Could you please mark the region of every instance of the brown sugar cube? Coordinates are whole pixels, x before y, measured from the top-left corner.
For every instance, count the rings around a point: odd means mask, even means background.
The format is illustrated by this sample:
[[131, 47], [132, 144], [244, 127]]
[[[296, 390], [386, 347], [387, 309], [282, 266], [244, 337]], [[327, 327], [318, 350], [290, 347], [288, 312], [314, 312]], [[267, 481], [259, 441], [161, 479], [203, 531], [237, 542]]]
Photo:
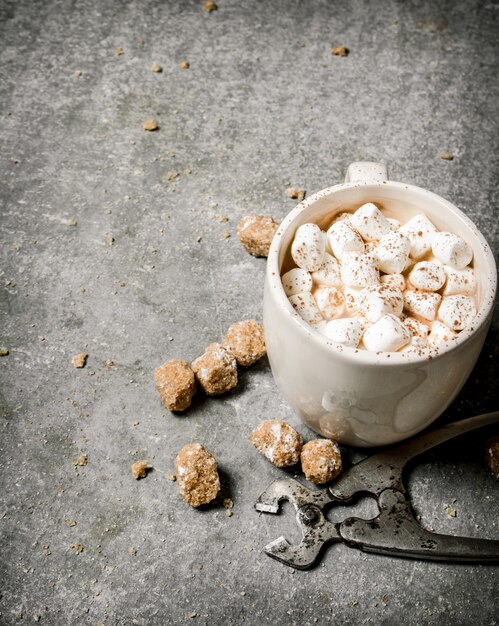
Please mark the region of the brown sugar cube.
[[88, 353], [86, 353], [82, 352], [72, 357], [71, 361], [72, 365], [76, 368], [81, 368], [85, 367], [88, 357]]
[[217, 343], [212, 343], [206, 348], [205, 352], [192, 363], [192, 368], [200, 385], [208, 395], [218, 395], [226, 392], [237, 386], [237, 362], [234, 356], [227, 351], [224, 347]]
[[147, 460], [141, 460], [132, 464], [131, 468], [132, 476], [137, 480], [141, 479], [146, 477], [149, 468]]
[[296, 187], [292, 187], [287, 190], [287, 194], [289, 198], [296, 199], [297, 199], [301, 202], [305, 197], [306, 192], [304, 191], [306, 190]]
[[245, 367], [250, 366], [266, 354], [266, 347], [263, 327], [254, 320], [247, 320], [237, 322], [231, 325], [224, 339], [222, 344], [236, 359], [238, 364]]
[[148, 119], [143, 122], [143, 129], [147, 131], [155, 131], [159, 129], [159, 125], [155, 119]]
[[172, 411], [184, 411], [189, 407], [196, 390], [196, 383], [194, 373], [189, 364], [179, 359], [174, 359], [167, 362], [155, 370], [154, 375], [156, 387], [166, 408]]
[[197, 507], [210, 502], [216, 497], [220, 489], [220, 482], [217, 467], [217, 461], [204, 447], [197, 443], [193, 443], [185, 446], [181, 449], [175, 460], [175, 471], [179, 493], [185, 502], [194, 507]]
[[307, 480], [317, 484], [323, 484], [335, 478], [342, 470], [342, 461], [339, 447], [336, 442], [326, 439], [318, 439], [307, 442], [303, 447], [301, 453], [301, 461], [302, 469]]
[[279, 225], [272, 217], [259, 215], [249, 215], [242, 218], [239, 222], [237, 228], [237, 233], [240, 240], [245, 249], [252, 255], [258, 257], [267, 257], [273, 237]]
[[252, 432], [250, 438], [251, 443], [272, 463], [278, 467], [283, 467], [295, 465], [299, 460], [303, 442], [300, 434], [284, 421], [276, 419], [262, 421]]
[[485, 447], [485, 461], [489, 472], [499, 481], [499, 434], [487, 440]]

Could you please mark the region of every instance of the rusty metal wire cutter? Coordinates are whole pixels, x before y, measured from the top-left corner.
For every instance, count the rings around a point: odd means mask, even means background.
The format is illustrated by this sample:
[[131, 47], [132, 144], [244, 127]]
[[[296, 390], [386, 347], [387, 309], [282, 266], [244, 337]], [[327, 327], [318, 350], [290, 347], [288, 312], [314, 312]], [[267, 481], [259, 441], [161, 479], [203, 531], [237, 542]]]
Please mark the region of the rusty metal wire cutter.
[[[261, 494], [255, 506], [258, 511], [269, 513], [278, 513], [280, 501], [287, 500], [296, 508], [296, 518], [304, 536], [299, 545], [293, 546], [282, 536], [265, 546], [264, 551], [271, 557], [293, 568], [307, 569], [316, 562], [323, 545], [334, 542], [343, 542], [351, 547], [368, 552], [418, 559], [485, 563], [490, 562], [499, 562], [499, 540], [459, 537], [433, 533], [422, 528], [415, 518], [411, 506], [409, 497], [402, 480], [403, 470], [407, 463], [424, 452], [460, 435], [499, 421], [499, 411], [448, 424], [436, 430], [425, 433], [370, 457], [355, 465], [345, 472], [328, 489], [312, 490], [293, 479], [284, 478], [276, 480]], [[345, 504], [361, 494], [376, 498], [379, 513], [375, 518], [367, 520], [351, 517], [339, 523], [332, 523], [326, 519], [322, 509], [328, 505]]]

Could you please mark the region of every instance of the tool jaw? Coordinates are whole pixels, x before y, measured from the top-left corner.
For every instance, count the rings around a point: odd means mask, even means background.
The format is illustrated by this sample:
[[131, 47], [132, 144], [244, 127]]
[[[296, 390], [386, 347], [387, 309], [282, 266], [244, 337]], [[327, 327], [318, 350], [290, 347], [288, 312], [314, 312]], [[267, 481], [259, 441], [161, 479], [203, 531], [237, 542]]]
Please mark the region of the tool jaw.
[[322, 509], [331, 500], [326, 490], [321, 491], [308, 489], [294, 479], [278, 479], [271, 484], [261, 495], [255, 505], [256, 509], [261, 512], [278, 514], [281, 501], [287, 500], [293, 505], [296, 511], [296, 521], [302, 532], [302, 541], [294, 547], [282, 536], [266, 545], [263, 550], [267, 555], [287, 565], [297, 569], [308, 569], [316, 562], [323, 547], [327, 543], [341, 540], [336, 525], [328, 521], [324, 515]]

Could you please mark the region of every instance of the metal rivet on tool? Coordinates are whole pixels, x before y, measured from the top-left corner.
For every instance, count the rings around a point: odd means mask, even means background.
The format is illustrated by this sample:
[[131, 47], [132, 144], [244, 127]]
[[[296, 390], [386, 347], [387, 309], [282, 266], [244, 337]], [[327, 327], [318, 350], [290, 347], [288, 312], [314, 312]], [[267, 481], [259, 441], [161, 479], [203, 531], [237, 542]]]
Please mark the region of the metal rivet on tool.
[[310, 524], [317, 520], [318, 514], [315, 508], [310, 506], [307, 506], [303, 508], [301, 512], [303, 520], [306, 524]]

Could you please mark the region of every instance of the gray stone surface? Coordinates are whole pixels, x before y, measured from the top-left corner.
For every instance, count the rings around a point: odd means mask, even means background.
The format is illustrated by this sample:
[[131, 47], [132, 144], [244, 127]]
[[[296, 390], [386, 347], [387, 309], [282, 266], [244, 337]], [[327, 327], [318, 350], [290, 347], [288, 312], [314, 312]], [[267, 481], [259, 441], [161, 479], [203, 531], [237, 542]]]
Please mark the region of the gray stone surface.
[[[436, 564], [367, 555], [340, 545], [330, 549], [318, 569], [296, 573], [261, 554], [261, 546], [281, 534], [297, 539], [292, 515], [260, 516], [252, 509], [256, 497], [279, 473], [250, 447], [247, 434], [262, 417], [280, 417], [298, 423], [278, 394], [266, 360], [242, 374], [238, 389], [224, 398], [200, 401], [184, 416], [173, 416], [161, 407], [151, 376], [154, 367], [171, 357], [194, 358], [235, 320], [260, 316], [265, 262], [246, 255], [235, 237], [236, 220], [248, 212], [269, 213], [280, 219], [295, 205], [284, 193], [290, 183], [314, 191], [341, 180], [349, 162], [363, 159], [387, 161], [392, 178], [423, 186], [452, 200], [476, 222], [492, 244], [497, 244], [499, 90], [497, 76], [498, 4], [494, 2], [247, 1], [219, 0], [219, 11], [206, 15], [199, 1], [0, 1], [1, 187], [1, 342], [11, 353], [0, 359], [1, 393], [0, 623], [5, 624], [242, 624], [497, 624], [497, 567]], [[423, 461], [410, 476], [411, 491], [424, 524], [442, 532], [497, 537], [497, 485], [480, 464], [480, 438], [470, 438]], [[225, 493], [235, 501], [232, 519], [218, 503], [201, 512], [183, 505], [168, 477], [178, 448], [194, 440], [202, 443], [220, 459]], [[499, 325], [497, 318], [472, 378], [442, 421], [497, 408], [496, 362]], [[130, 478], [130, 463], [146, 457], [156, 469], [140, 483]], [[88, 366], [78, 371], [69, 364], [72, 354], [88, 351]], [[351, 50], [347, 58], [331, 57], [330, 46], [345, 43]], [[161, 130], [146, 134], [141, 123], [154, 116]], [[443, 509], [455, 497], [456, 518], [450, 518]], [[72, 461], [86, 452], [89, 465], [75, 468]], [[456, 156], [450, 163], [437, 157], [445, 150]], [[163, 73], [150, 72], [151, 63], [161, 63]], [[188, 71], [178, 68], [182, 58], [191, 61]], [[173, 181], [164, 179], [169, 170], [180, 173]], [[84, 549], [78, 556], [70, 547], [78, 542]]]

